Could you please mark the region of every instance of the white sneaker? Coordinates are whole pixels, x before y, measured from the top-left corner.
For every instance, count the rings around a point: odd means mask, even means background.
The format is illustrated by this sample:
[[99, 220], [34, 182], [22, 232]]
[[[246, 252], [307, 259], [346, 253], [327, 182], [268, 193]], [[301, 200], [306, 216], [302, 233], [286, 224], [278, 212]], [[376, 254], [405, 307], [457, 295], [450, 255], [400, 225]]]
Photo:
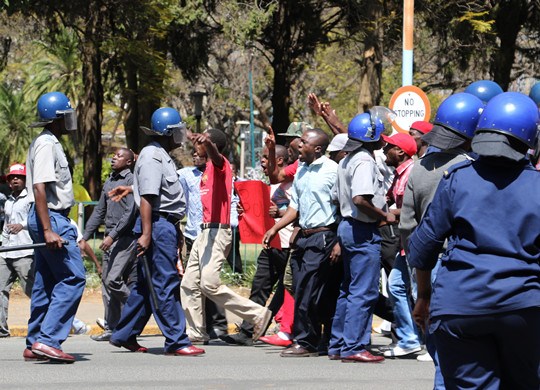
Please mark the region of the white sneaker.
[[430, 354], [429, 353], [425, 353], [417, 356], [417, 361], [424, 362], [433, 362], [433, 360]]
[[398, 346], [384, 352], [384, 356], [392, 358], [393, 357], [399, 357], [408, 355], [422, 350], [422, 347], [420, 346], [409, 348], [402, 348]]

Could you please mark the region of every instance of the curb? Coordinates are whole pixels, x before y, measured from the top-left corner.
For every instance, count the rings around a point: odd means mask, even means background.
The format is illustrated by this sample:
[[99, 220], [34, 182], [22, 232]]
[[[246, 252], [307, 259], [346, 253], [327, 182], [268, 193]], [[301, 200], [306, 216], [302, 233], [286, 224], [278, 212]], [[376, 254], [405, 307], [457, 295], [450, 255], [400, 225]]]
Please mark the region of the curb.
[[[28, 329], [28, 326], [10, 326], [9, 328], [11, 337], [26, 337]], [[157, 325], [147, 325], [144, 329], [141, 335], [162, 335], [161, 331]], [[89, 331], [86, 332], [85, 335], [97, 335], [103, 333], [103, 329], [96, 325], [86, 325], [89, 327]], [[228, 333], [235, 333], [237, 328], [237, 324], [228, 324]], [[70, 332], [70, 336], [74, 334]]]

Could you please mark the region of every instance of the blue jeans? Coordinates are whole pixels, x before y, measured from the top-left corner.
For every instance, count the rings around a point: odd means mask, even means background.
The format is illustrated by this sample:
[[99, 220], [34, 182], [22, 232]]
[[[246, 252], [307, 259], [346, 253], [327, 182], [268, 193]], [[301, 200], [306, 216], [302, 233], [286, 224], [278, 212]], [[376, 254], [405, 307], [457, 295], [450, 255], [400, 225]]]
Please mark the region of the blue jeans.
[[413, 320], [408, 291], [411, 286], [411, 281], [409, 269], [405, 256], [398, 254], [395, 259], [394, 266], [389, 276], [388, 283], [388, 287], [389, 297], [393, 305], [395, 328], [398, 340], [398, 346], [404, 349], [419, 347], [420, 343], [418, 332]]
[[380, 247], [381, 239], [379, 231], [376, 225], [372, 223], [364, 223], [347, 217], [339, 224], [338, 233], [342, 252], [344, 275], [332, 325], [332, 333], [329, 348], [328, 355], [339, 355], [344, 358], [364, 351], [366, 346], [370, 343], [372, 317], [375, 305], [378, 299], [380, 267]]

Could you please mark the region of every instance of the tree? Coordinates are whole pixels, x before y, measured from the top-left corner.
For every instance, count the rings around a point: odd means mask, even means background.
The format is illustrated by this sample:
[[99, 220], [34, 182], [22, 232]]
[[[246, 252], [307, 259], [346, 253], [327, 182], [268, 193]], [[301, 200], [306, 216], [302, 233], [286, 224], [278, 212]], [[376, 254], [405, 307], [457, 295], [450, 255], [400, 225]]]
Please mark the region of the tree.
[[0, 137], [3, 141], [0, 144], [0, 167], [7, 168], [11, 163], [18, 162], [25, 162], [28, 149], [32, 140], [40, 130], [33, 129], [27, 126], [35, 119], [35, 105], [25, 101], [26, 94], [24, 90], [18, 90], [12, 86], [2, 82], [0, 86]]

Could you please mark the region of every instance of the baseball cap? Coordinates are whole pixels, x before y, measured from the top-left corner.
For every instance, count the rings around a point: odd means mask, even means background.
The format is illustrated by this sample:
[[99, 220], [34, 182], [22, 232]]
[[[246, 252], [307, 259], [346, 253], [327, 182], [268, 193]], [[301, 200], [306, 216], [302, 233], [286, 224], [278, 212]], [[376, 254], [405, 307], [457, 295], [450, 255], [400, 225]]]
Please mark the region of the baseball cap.
[[313, 129], [313, 126], [305, 122], [292, 122], [287, 129], [285, 133], [278, 133], [277, 135], [281, 136], [290, 137], [298, 137], [298, 138], [302, 136], [303, 132], [309, 129]]
[[432, 130], [433, 126], [434, 125], [429, 122], [425, 121], [415, 121], [410, 127], [410, 129], [413, 129], [418, 131], [424, 134], [428, 133]]
[[383, 140], [389, 144], [394, 145], [402, 149], [405, 153], [411, 157], [417, 152], [417, 147], [416, 142], [413, 137], [407, 134], [398, 133], [391, 136], [382, 135]]
[[7, 175], [8, 177], [12, 175], [17, 175], [26, 176], [26, 166], [23, 164], [16, 163], [16, 164], [11, 165], [9, 169], [9, 173]]
[[334, 136], [327, 149], [328, 152], [341, 151], [344, 147], [346, 144], [348, 140], [348, 136], [346, 133], [342, 133]]

